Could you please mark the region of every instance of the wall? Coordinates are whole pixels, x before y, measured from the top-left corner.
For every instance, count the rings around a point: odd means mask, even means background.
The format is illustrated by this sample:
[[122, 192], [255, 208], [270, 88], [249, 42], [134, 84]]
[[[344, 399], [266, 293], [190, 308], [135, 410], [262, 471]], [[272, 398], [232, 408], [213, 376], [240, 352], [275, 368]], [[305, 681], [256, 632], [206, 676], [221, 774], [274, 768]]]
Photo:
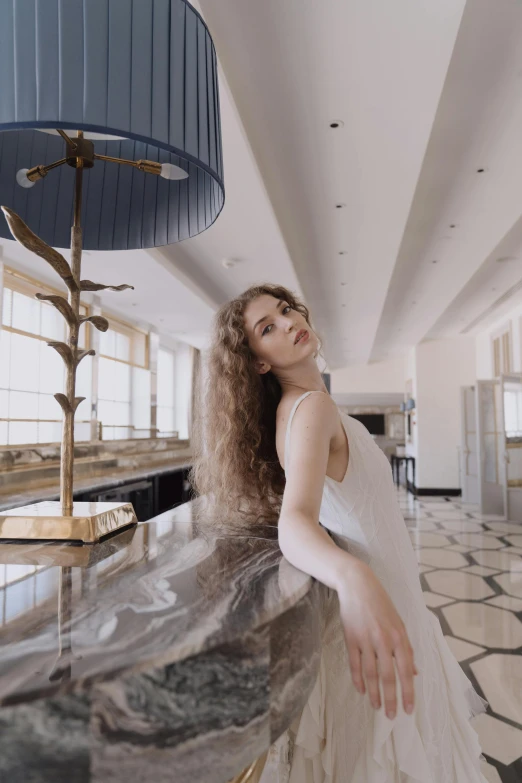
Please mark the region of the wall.
[[460, 489], [458, 450], [461, 442], [461, 414], [460, 391], [462, 386], [475, 384], [476, 373], [475, 340], [472, 336], [452, 339], [428, 341], [415, 347], [416, 385], [413, 396], [416, 401], [416, 432], [417, 469], [416, 484], [418, 488]]
[[403, 355], [386, 361], [363, 365], [353, 366], [331, 371], [331, 394], [354, 393], [380, 393], [387, 392], [404, 393], [406, 374], [406, 360]]

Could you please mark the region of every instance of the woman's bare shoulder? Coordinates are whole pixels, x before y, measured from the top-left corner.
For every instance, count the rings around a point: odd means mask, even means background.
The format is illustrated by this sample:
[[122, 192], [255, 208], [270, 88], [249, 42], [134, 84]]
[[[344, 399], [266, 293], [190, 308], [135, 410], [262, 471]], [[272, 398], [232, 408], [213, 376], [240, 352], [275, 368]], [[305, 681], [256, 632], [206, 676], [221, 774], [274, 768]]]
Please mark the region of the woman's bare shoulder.
[[[318, 415], [325, 416], [327, 420], [335, 421], [336, 406], [329, 394], [321, 392], [311, 392], [300, 404], [295, 414], [300, 411], [299, 420], [303, 420], [307, 421], [309, 417], [314, 418]], [[296, 401], [304, 395], [296, 393], [293, 394], [289, 393], [282, 397], [277, 409], [276, 418], [276, 437], [284, 436], [290, 415]]]

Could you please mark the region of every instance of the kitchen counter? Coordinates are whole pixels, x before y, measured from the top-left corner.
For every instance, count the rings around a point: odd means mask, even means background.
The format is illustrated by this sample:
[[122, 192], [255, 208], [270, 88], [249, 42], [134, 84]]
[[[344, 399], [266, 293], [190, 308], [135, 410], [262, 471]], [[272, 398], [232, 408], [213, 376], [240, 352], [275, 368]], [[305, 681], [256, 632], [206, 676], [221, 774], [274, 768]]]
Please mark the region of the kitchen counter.
[[292, 566], [281, 555], [272, 528], [261, 529], [254, 535], [214, 534], [201, 500], [195, 500], [94, 545], [39, 543], [0, 543], [0, 571], [9, 582], [3, 591], [3, 623], [0, 644], [0, 781], [12, 783], [108, 783], [153, 781], [157, 783], [225, 783], [263, 753], [301, 710], [316, 680], [322, 631], [321, 604], [329, 590]]
[[[154, 464], [147, 467], [133, 468], [124, 467], [111, 469], [102, 475], [79, 478], [74, 479], [74, 493], [87, 492], [122, 486], [129, 482], [164, 474], [179, 470], [191, 468], [192, 460], [186, 457], [182, 457], [178, 459], [172, 459], [165, 463]], [[28, 482], [30, 488], [18, 489], [7, 488], [4, 492], [0, 492], [0, 511], [42, 501], [59, 499], [59, 483], [56, 479], [45, 483]]]

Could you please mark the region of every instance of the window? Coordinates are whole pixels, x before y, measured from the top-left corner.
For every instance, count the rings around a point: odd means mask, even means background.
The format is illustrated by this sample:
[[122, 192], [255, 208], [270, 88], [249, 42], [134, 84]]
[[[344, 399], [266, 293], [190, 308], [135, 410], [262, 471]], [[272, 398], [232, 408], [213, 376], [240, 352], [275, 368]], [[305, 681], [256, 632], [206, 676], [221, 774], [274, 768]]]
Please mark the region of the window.
[[[4, 274], [2, 313], [2, 325], [0, 331], [0, 445], [60, 442], [62, 415], [61, 409], [54, 397], [55, 393], [64, 391], [65, 369], [61, 357], [51, 348], [46, 345], [48, 340], [67, 341], [67, 329], [64, 319], [53, 306], [35, 299], [36, 292], [65, 295], [61, 292], [6, 268]], [[75, 428], [76, 440], [90, 440], [90, 406], [91, 360], [87, 356], [79, 366], [77, 374], [76, 394], [87, 398], [79, 405]], [[80, 347], [88, 347], [89, 333], [85, 324], [80, 330]], [[88, 311], [86, 305], [81, 305], [80, 312], [85, 316]]]
[[166, 349], [160, 348], [158, 352], [157, 383], [157, 422], [158, 436], [172, 436], [175, 430], [175, 393], [174, 389], [175, 371], [175, 357], [173, 352]]
[[493, 373], [494, 377], [498, 377], [503, 374], [511, 373], [512, 367], [511, 334], [510, 326], [506, 326], [494, 334], [492, 336], [493, 368]]
[[98, 418], [102, 425], [102, 439], [126, 439], [134, 436], [134, 428], [132, 424], [132, 385], [134, 368], [146, 369], [148, 365], [148, 341], [147, 334], [109, 316], [110, 327], [106, 332], [100, 334], [98, 385]]

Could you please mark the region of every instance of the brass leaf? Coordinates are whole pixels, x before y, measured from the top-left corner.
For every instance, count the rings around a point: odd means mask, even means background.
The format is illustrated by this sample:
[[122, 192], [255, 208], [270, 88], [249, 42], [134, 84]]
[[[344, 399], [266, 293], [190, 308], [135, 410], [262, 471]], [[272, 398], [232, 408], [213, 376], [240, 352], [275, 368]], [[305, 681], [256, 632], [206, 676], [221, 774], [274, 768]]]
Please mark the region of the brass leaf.
[[14, 238], [27, 249], [41, 257], [48, 262], [64, 281], [70, 291], [77, 291], [78, 288], [73, 276], [71, 269], [65, 258], [53, 248], [49, 246], [35, 234], [31, 231], [21, 218], [12, 210], [2, 205], [2, 208], [11, 232]]
[[67, 397], [62, 393], [58, 393], [53, 395], [60, 405], [65, 415], [70, 412], [70, 405]]
[[60, 312], [70, 327], [72, 328], [76, 321], [73, 311], [67, 300], [60, 296], [54, 295], [46, 295], [38, 293], [34, 296], [41, 301], [48, 301]]
[[82, 359], [89, 355], [95, 356], [95, 352], [94, 348], [89, 350], [79, 350], [77, 354], [76, 363], [77, 367], [82, 360]]
[[73, 410], [76, 411], [77, 408], [80, 403], [86, 399], [85, 397], [75, 397], [74, 402]]
[[91, 322], [95, 327], [95, 328], [102, 332], [106, 332], [109, 327], [109, 323], [107, 319], [101, 316], [94, 316], [84, 317], [80, 318], [80, 323]]
[[47, 345], [55, 349], [59, 353], [63, 360], [65, 364], [69, 367], [73, 367], [73, 359], [71, 350], [68, 345], [62, 342], [52, 341], [54, 342], [48, 342]]
[[134, 290], [134, 286], [123, 284], [118, 286], [102, 285], [104, 284], [95, 283], [89, 280], [80, 280], [80, 291], [99, 291], [108, 289], [115, 291], [121, 291], [126, 289], [130, 289]]

